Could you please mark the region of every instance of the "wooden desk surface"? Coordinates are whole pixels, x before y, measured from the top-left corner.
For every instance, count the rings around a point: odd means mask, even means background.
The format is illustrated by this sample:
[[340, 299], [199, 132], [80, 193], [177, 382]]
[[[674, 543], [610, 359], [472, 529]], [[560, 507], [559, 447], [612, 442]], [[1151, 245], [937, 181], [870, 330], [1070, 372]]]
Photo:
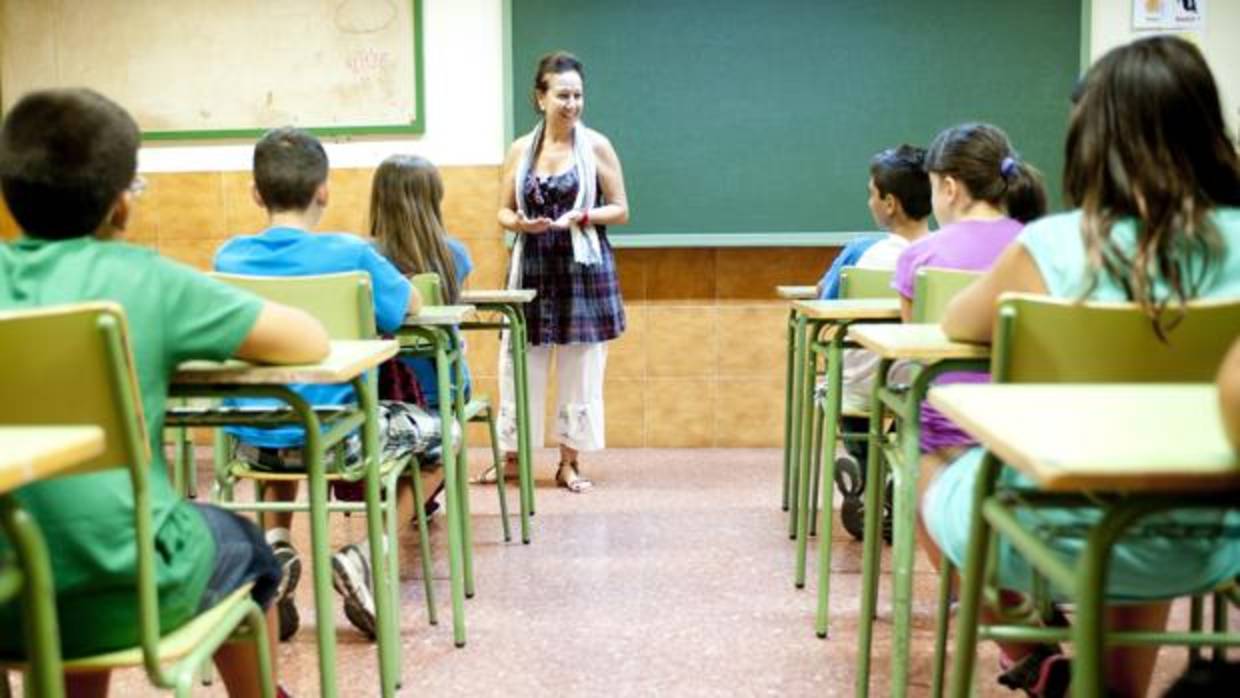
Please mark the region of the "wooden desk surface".
[[809, 300], [816, 299], [818, 295], [817, 286], [811, 286], [777, 285], [775, 289], [777, 296], [782, 299], [793, 300]]
[[896, 319], [900, 318], [900, 303], [898, 298], [882, 298], [876, 299], [829, 300], [798, 300], [793, 302], [793, 307], [800, 313], [810, 319], [823, 320], [873, 320]]
[[958, 385], [931, 388], [929, 401], [1008, 464], [1020, 470], [1048, 490], [1072, 491], [1089, 490], [1124, 491], [1211, 490], [1240, 488], [1240, 455], [1227, 443], [1221, 421], [1216, 387], [1209, 384], [1034, 384]]
[[0, 493], [5, 493], [34, 481], [62, 473], [101, 453], [104, 448], [104, 432], [99, 426], [0, 426]]
[[884, 358], [897, 359], [906, 359], [929, 362], [950, 359], [985, 359], [990, 356], [990, 345], [955, 342], [948, 339], [937, 324], [888, 324], [855, 324], [848, 327], [848, 339]]
[[441, 305], [437, 306], [423, 306], [417, 314], [407, 315], [403, 322], [404, 327], [431, 326], [447, 326], [458, 325], [467, 320], [477, 309], [472, 305]]
[[533, 289], [474, 289], [461, 291], [461, 302], [469, 304], [525, 304], [530, 302], [536, 297], [537, 291]]
[[330, 344], [330, 355], [319, 363], [299, 365], [259, 365], [237, 360], [223, 362], [193, 361], [179, 365], [172, 379], [172, 385], [280, 385], [294, 383], [327, 384], [345, 382], [395, 356], [400, 347], [396, 340], [332, 340]]

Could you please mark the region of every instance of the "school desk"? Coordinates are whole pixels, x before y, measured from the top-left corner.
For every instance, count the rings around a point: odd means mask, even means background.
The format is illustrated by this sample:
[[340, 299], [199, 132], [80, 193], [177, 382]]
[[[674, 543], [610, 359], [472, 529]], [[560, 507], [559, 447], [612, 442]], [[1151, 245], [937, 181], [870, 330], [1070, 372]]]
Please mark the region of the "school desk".
[[[881, 515], [887, 470], [891, 473], [893, 484], [893, 568], [891, 696], [905, 696], [907, 691], [910, 644], [913, 570], [915, 555], [914, 531], [917, 508], [917, 486], [920, 464], [920, 420], [922, 403], [932, 381], [946, 371], [984, 371], [988, 370], [990, 346], [955, 342], [947, 339], [937, 324], [864, 324], [851, 326], [848, 338], [881, 358], [875, 377], [870, 419], [863, 545], [862, 599], [855, 695], [868, 695], [872, 637], [877, 597]], [[820, 554], [818, 607], [815, 626], [819, 636], [825, 636], [828, 621], [829, 561]], [[891, 366], [899, 360], [913, 361], [919, 366], [908, 386], [889, 386]], [[885, 437], [881, 426], [889, 414], [899, 420], [894, 444]], [[829, 500], [825, 500], [824, 512], [830, 512]]]
[[[816, 484], [819, 468], [811, 468], [820, 455], [813, 445], [818, 442], [833, 450], [837, 434], [842, 392], [842, 351], [845, 345], [846, 327], [857, 321], [899, 320], [899, 300], [890, 299], [824, 300], [793, 301], [796, 326], [794, 338], [796, 357], [794, 361], [792, 383], [795, 387], [791, 403], [787, 409], [792, 427], [788, 460], [792, 467], [789, 487], [791, 494], [790, 535], [797, 540], [794, 580], [796, 588], [804, 587], [810, 502], [812, 496], [811, 475]], [[820, 354], [825, 354], [827, 363], [826, 414], [820, 441], [814, 438], [815, 424], [814, 391], [818, 360]], [[827, 457], [828, 476], [823, 491], [830, 492], [834, 460]], [[824, 343], [815, 339], [830, 330], [830, 338]], [[829, 528], [819, 538], [830, 538]]]
[[[1056, 587], [1076, 603], [1072, 629], [1042, 629], [1043, 641], [1073, 641], [1073, 695], [1104, 695], [1103, 676], [1105, 577], [1112, 544], [1143, 517], [1154, 512], [1191, 507], [1236, 507], [1240, 502], [1240, 455], [1226, 440], [1219, 412], [1217, 388], [1210, 384], [1007, 384], [941, 386], [930, 390], [929, 402], [978, 440], [988, 452], [981, 476], [987, 484], [975, 489], [974, 513], [957, 622], [957, 649], [952, 694], [968, 695], [977, 635], [978, 603], [992, 530], [998, 531]], [[1101, 510], [1097, 524], [1080, 534], [1088, 545], [1073, 565], [1046, 548], [1039, 535], [1016, 520], [1016, 507], [1035, 505], [1090, 506]], [[1207, 635], [1190, 633], [1117, 633], [1109, 639], [1127, 644], [1238, 644], [1240, 634]], [[1038, 490], [1017, 492], [995, 486], [1003, 462], [1034, 481]]]
[[29, 694], [57, 698], [64, 695], [59, 638], [55, 608], [55, 587], [46, 546], [38, 527], [12, 495], [15, 490], [30, 483], [68, 473], [77, 465], [102, 452], [104, 447], [104, 435], [101, 428], [93, 426], [0, 426], [0, 516], [6, 537], [14, 549], [20, 562], [0, 569], [0, 598], [13, 598], [20, 594], [26, 607], [25, 646], [30, 660], [25, 678]]
[[[399, 681], [398, 599], [383, 543], [376, 391], [366, 372], [397, 354], [399, 343], [389, 340], [332, 340], [329, 355], [319, 363], [299, 365], [257, 365], [235, 360], [221, 362], [191, 361], [178, 366], [170, 386], [171, 397], [252, 398], [276, 398], [287, 407], [268, 409], [205, 407], [168, 408], [167, 426], [270, 426], [296, 424], [305, 428], [305, 474], [308, 480], [312, 557], [321, 696], [338, 696], [336, 673], [335, 615], [331, 580], [325, 452], [361, 426], [364, 458], [359, 479], [364, 480], [365, 506], [375, 592], [380, 679], [383, 696], [393, 695]], [[289, 384], [332, 384], [350, 382], [358, 395], [358, 404], [316, 409], [289, 388]], [[220, 502], [225, 508], [248, 511], [305, 511], [306, 505], [294, 502]], [[345, 509], [349, 504], [333, 503], [330, 509]]]
[[[787, 324], [785, 402], [784, 456], [781, 492], [781, 506], [784, 511], [788, 511], [790, 507], [790, 475], [792, 468], [792, 452], [793, 415], [792, 409], [795, 392], [795, 373], [797, 322], [797, 311], [790, 303]], [[792, 301], [799, 300], [810, 300], [817, 297], [816, 286], [803, 286], [779, 285], [774, 288], [779, 298]]]
[[474, 321], [466, 322], [461, 325], [462, 330], [502, 329], [507, 332], [507, 344], [512, 365], [513, 394], [516, 410], [518, 475], [521, 500], [521, 530], [523, 543], [530, 543], [530, 517], [535, 512], [529, 408], [528, 367], [526, 355], [527, 339], [524, 306], [533, 301], [537, 292], [532, 289], [508, 289], [504, 290], [467, 290], [462, 292], [461, 301], [475, 306], [479, 312], [493, 312], [504, 316], [504, 322]]
[[464, 607], [464, 599], [475, 595], [472, 563], [472, 535], [470, 521], [467, 475], [468, 454], [464, 446], [458, 448], [450, 425], [455, 421], [460, 425], [461, 439], [465, 440], [464, 405], [464, 368], [460, 341], [455, 329], [472, 316], [476, 309], [473, 305], [423, 306], [418, 313], [407, 316], [396, 334], [403, 354], [432, 357], [436, 366], [446, 507], [448, 522], [450, 586], [454, 642], [457, 647], [463, 647], [466, 641]]

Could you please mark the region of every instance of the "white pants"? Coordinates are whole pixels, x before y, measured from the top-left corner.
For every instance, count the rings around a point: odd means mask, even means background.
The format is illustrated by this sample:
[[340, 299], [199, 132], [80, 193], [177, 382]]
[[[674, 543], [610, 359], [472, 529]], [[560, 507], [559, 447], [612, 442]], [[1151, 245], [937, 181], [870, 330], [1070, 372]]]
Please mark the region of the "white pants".
[[[541, 448], [544, 444], [548, 373], [553, 354], [556, 359], [556, 421], [555, 436], [559, 444], [580, 451], [593, 451], [605, 448], [605, 433], [603, 387], [607, 348], [605, 343], [528, 346], [527, 353], [531, 448]], [[511, 357], [508, 347], [508, 335], [505, 331], [500, 348], [500, 406], [498, 427], [501, 449], [511, 452], [517, 451], [516, 409]]]

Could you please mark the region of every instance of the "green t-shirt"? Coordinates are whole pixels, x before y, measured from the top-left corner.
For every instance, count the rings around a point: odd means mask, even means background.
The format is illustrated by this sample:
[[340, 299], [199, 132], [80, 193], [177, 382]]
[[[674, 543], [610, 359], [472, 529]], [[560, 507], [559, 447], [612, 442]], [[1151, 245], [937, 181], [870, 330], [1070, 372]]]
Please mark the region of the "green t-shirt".
[[[253, 327], [263, 303], [258, 297], [225, 285], [147, 249], [121, 242], [106, 242], [87, 237], [56, 242], [26, 238], [0, 246], [0, 309], [23, 309], [94, 300], [116, 301], [125, 311], [153, 460], [150, 482], [161, 620], [164, 629], [173, 629], [194, 615], [214, 566], [215, 544], [200, 513], [173, 491], [163, 455], [162, 434], [169, 379], [176, 365], [191, 359], [221, 360], [231, 356]], [[63, 650], [67, 656], [78, 656], [137, 643], [136, 557], [132, 512], [132, 487], [126, 471], [115, 471], [57, 479], [24, 487], [17, 495], [22, 505], [35, 517], [48, 544], [54, 573]], [[16, 604], [0, 605], [0, 628], [18, 628]], [[0, 632], [0, 651], [12, 652], [21, 634]]]

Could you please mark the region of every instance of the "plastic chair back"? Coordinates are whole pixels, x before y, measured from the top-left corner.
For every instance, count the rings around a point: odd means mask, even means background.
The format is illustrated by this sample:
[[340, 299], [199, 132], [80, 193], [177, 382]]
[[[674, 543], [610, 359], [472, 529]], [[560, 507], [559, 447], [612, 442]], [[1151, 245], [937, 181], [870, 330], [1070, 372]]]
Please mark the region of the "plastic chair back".
[[1083, 302], [1026, 294], [1005, 294], [1000, 298], [991, 372], [997, 382], [1212, 382], [1224, 357], [1240, 327], [1240, 299], [1194, 301], [1188, 304], [1181, 322], [1166, 332], [1166, 341], [1157, 336], [1150, 320], [1136, 304]]
[[410, 280], [421, 296], [424, 304], [429, 305], [443, 305], [443, 299], [442, 286], [439, 274], [432, 272], [426, 272], [413, 275]]
[[981, 272], [929, 267], [922, 267], [916, 272], [912, 313], [912, 323], [936, 323], [940, 321], [949, 303], [955, 295], [981, 276]]
[[898, 296], [897, 292], [891, 285], [894, 270], [876, 269], [870, 269], [855, 267], [844, 267], [841, 272], [840, 293], [840, 299], [894, 298]]
[[359, 271], [301, 276], [252, 276], [212, 272], [211, 276], [223, 282], [252, 292], [268, 300], [304, 310], [318, 319], [324, 326], [331, 338], [343, 340], [370, 339], [377, 335], [369, 274]]

